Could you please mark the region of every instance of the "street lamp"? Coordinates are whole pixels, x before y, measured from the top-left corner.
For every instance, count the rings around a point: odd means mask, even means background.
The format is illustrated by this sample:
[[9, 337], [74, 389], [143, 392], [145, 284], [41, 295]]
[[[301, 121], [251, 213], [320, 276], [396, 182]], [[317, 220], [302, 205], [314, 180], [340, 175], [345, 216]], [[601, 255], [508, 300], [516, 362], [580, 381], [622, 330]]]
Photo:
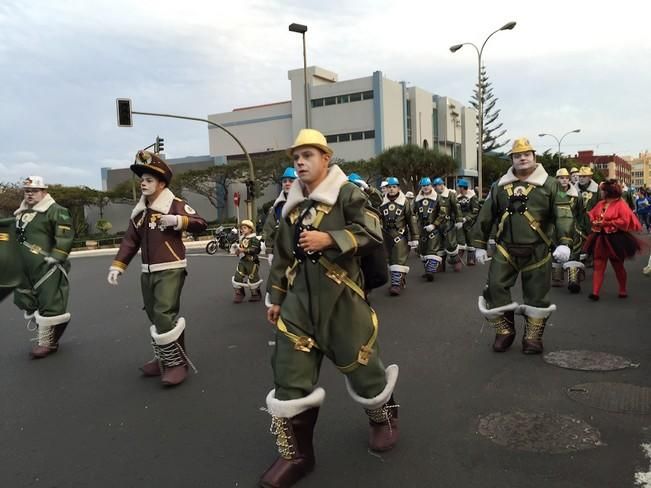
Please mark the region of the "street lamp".
[[478, 56], [478, 113], [478, 144], [477, 148], [478, 166], [478, 184], [481, 198], [483, 189], [482, 174], [483, 140], [483, 87], [481, 77], [481, 68], [482, 64], [481, 60], [484, 48], [489, 39], [495, 34], [500, 31], [507, 30], [512, 30], [516, 25], [516, 21], [510, 21], [490, 34], [484, 41], [480, 49], [473, 43], [468, 42], [454, 45], [449, 48], [453, 54], [465, 45], [469, 45], [474, 47]]
[[555, 136], [553, 134], [545, 133], [541, 133], [537, 135], [540, 137], [549, 136], [553, 138], [557, 141], [558, 145], [558, 169], [562, 168], [561, 167], [561, 144], [564, 138], [568, 135], [572, 133], [579, 133], [581, 129], [576, 129], [566, 133], [559, 139]]
[[305, 115], [305, 128], [309, 128], [308, 117], [308, 91], [307, 78], [306, 55], [306, 47], [305, 34], [308, 30], [307, 26], [301, 24], [293, 23], [289, 25], [289, 31], [299, 33], [302, 35], [303, 47], [303, 60], [304, 82], [304, 93]]

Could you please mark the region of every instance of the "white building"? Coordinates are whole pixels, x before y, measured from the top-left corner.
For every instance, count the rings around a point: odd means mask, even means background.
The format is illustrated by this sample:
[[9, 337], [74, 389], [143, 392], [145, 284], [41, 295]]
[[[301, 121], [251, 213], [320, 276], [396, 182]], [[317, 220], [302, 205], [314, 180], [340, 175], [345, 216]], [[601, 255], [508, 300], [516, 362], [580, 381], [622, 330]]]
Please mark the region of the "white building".
[[[367, 77], [338, 82], [337, 74], [319, 67], [307, 67], [307, 87], [309, 103], [307, 114], [309, 126], [322, 132], [335, 152], [335, 157], [350, 161], [370, 159], [391, 147], [409, 143], [442, 151], [454, 157], [459, 163], [457, 175], [469, 177], [474, 181], [477, 175], [476, 130], [476, 110], [463, 106], [459, 101], [436, 95], [421, 88], [386, 79], [379, 70]], [[231, 112], [209, 115], [208, 119], [227, 127], [243, 144], [249, 153], [260, 153], [283, 150], [290, 146], [299, 130], [305, 126], [304, 80], [303, 69], [288, 71], [292, 100], [250, 107], [236, 108]], [[241, 148], [227, 133], [211, 125], [209, 132], [209, 150], [212, 157], [223, 157], [241, 155]]]

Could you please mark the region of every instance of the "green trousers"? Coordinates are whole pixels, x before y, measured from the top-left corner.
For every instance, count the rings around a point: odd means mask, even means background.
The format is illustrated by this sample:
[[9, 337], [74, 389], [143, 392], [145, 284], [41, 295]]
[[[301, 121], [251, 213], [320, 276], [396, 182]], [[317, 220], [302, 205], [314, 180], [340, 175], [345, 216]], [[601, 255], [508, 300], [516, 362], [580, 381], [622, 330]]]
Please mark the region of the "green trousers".
[[373, 330], [369, 307], [365, 304], [353, 308], [349, 307], [350, 301], [346, 300], [336, 306], [327, 324], [313, 327], [306, 321], [302, 327], [283, 317], [281, 308], [281, 317], [288, 331], [299, 336], [307, 336], [313, 338], [318, 346], [307, 352], [297, 350], [293, 342], [281, 332], [277, 332], [275, 349], [272, 359], [275, 387], [275, 397], [279, 400], [292, 400], [302, 398], [311, 393], [317, 384], [323, 357], [327, 357], [339, 368], [352, 365], [351, 370], [344, 371], [354, 392], [364, 398], [373, 398], [383, 391], [386, 385], [386, 377], [385, 368], [379, 356], [379, 348], [376, 341], [372, 348], [372, 352], [366, 365], [356, 364], [360, 348], [368, 342]]
[[52, 267], [45, 262], [22, 276], [21, 281], [14, 293], [14, 303], [20, 309], [32, 314], [37, 311], [44, 317], [54, 317], [66, 313], [69, 295], [69, 284], [66, 275], [70, 269], [70, 263], [67, 261], [60, 265], [65, 270], [65, 274], [58, 268], [44, 281], [35, 289], [34, 288]]
[[260, 286], [259, 263], [242, 259], [241, 259], [237, 266], [236, 272], [233, 277], [233, 282], [241, 283], [256, 288]]
[[150, 321], [156, 328], [157, 334], [162, 334], [173, 329], [180, 309], [180, 299], [187, 272], [185, 268], [181, 268], [141, 274], [141, 286], [145, 310]]
[[385, 234], [384, 239], [385, 248], [389, 259], [389, 265], [398, 265], [405, 266], [408, 260], [410, 248], [406, 237], [401, 237], [396, 243], [393, 238], [392, 238]]
[[508, 258], [498, 249], [490, 263], [487, 284], [482, 294], [491, 309], [512, 303], [511, 290], [517, 279], [518, 275], [521, 275], [523, 294], [523, 303], [533, 307], [546, 308], [550, 306], [549, 293], [551, 285], [551, 256], [548, 248], [545, 244], [531, 245], [532, 253], [530, 257], [517, 257], [510, 253]]

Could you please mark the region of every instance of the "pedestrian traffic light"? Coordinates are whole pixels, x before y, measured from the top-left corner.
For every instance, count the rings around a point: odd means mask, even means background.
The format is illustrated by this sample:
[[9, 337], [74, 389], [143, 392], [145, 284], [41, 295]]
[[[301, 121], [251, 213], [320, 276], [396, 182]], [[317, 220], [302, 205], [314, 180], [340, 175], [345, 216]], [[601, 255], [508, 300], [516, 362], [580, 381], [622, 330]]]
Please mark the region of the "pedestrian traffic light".
[[132, 127], [132, 119], [131, 100], [124, 98], [116, 98], [117, 111], [118, 127]]
[[245, 184], [246, 185], [247, 193], [247, 200], [252, 201], [255, 197], [255, 182], [251, 180], [247, 180]]
[[158, 154], [164, 152], [164, 139], [157, 136], [156, 138], [155, 147], [154, 145], [155, 153]]

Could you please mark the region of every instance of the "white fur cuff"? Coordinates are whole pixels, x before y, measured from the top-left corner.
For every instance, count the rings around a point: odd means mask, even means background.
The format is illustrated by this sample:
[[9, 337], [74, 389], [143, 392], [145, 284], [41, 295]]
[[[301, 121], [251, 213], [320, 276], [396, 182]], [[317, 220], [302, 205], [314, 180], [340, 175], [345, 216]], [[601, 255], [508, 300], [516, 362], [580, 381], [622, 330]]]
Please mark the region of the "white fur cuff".
[[519, 314], [532, 318], [542, 319], [547, 318], [556, 310], [556, 306], [553, 304], [546, 308], [542, 308], [525, 305], [520, 306]]
[[28, 314], [27, 311], [24, 310], [23, 312], [24, 314], [24, 318], [26, 321], [30, 321], [30, 320], [34, 319], [35, 315], [35, 312]]
[[390, 265], [389, 268], [390, 271], [396, 271], [404, 273], [408, 273], [410, 268], [408, 266], [393, 264], [395, 265]]
[[325, 397], [325, 390], [319, 387], [307, 396], [299, 399], [282, 401], [275, 398], [275, 389], [270, 391], [266, 398], [267, 410], [272, 416], [284, 418], [292, 418], [314, 407], [319, 407], [323, 404]]
[[364, 398], [355, 393], [347, 377], [346, 378], [346, 386], [349, 394], [353, 400], [361, 405], [366, 409], [372, 410], [380, 407], [386, 404], [389, 400], [394, 391], [397, 382], [399, 371], [398, 365], [394, 364], [388, 366], [385, 371], [387, 384], [381, 393], [372, 398]]
[[185, 319], [181, 317], [177, 319], [175, 327], [171, 330], [162, 334], [158, 334], [154, 325], [150, 326], [150, 333], [152, 338], [156, 344], [162, 346], [167, 345], [173, 342], [177, 341], [181, 334], [185, 329]]
[[506, 305], [490, 309], [488, 308], [488, 304], [483, 296], [479, 296], [478, 301], [478, 306], [481, 314], [488, 319], [494, 319], [499, 317], [505, 313], [510, 311], [517, 312], [520, 307], [519, 303], [513, 302]]
[[45, 316], [40, 315], [37, 310], [34, 315], [36, 322], [40, 326], [52, 326], [66, 323], [70, 321], [71, 317], [71, 313], [65, 313], [60, 315], [44, 317]]
[[247, 288], [249, 287], [247, 283], [239, 282], [235, 281], [235, 279], [236, 278], [232, 277], [232, 284], [233, 288], [239, 289], [240, 288]]
[[568, 261], [562, 264], [563, 268], [564, 269], [577, 268], [581, 269], [585, 269], [585, 265], [579, 261]]

